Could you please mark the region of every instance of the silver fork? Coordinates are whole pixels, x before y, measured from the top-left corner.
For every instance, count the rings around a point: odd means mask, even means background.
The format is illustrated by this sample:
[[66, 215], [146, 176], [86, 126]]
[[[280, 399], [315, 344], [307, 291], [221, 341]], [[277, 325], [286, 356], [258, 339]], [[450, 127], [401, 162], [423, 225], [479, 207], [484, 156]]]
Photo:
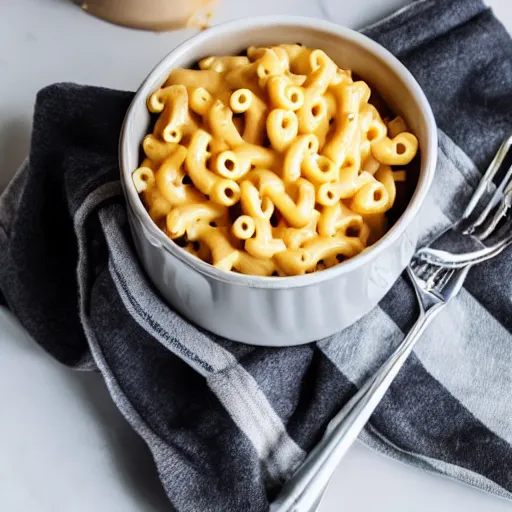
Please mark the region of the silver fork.
[[[332, 475], [343, 456], [356, 439], [407, 359], [425, 329], [442, 310], [459, 292], [472, 265], [468, 264], [460, 268], [446, 268], [423, 261], [415, 256], [407, 268], [407, 273], [414, 287], [420, 307], [420, 315], [410, 331], [402, 342], [383, 365], [377, 371], [357, 392], [331, 421], [323, 437], [284, 486], [270, 508], [270, 512], [313, 512], [319, 505]], [[489, 172], [487, 172], [463, 214], [463, 219], [469, 218], [482, 197], [489, 183]], [[482, 214], [465, 228], [469, 232], [473, 232], [485, 223], [498, 202], [495, 194]], [[495, 230], [497, 224], [491, 218], [491, 224]], [[488, 207], [494, 201], [494, 207]]]
[[420, 304], [420, 316], [404, 340], [377, 372], [367, 381], [331, 421], [324, 436], [307, 457], [296, 472], [284, 486], [277, 498], [271, 505], [270, 512], [311, 512], [317, 509], [332, 475], [345, 453], [353, 443], [379, 403], [407, 359], [424, 330], [459, 291], [468, 273], [470, 266], [459, 269], [446, 269], [416, 260], [406, 269], [412, 281]]
[[[512, 166], [506, 171], [505, 175], [497, 186], [493, 195], [477, 219], [470, 223], [472, 214], [486, 192], [488, 192], [512, 147], [512, 135], [503, 143], [486, 171], [459, 221], [442, 233], [426, 247], [419, 249], [416, 255], [421, 259], [429, 263], [451, 268], [460, 268], [468, 264], [479, 263], [496, 256], [512, 243], [512, 229], [504, 230], [502, 235], [490, 244], [486, 243], [499, 225], [506, 218], [512, 208]], [[442, 250], [448, 246], [451, 250]]]

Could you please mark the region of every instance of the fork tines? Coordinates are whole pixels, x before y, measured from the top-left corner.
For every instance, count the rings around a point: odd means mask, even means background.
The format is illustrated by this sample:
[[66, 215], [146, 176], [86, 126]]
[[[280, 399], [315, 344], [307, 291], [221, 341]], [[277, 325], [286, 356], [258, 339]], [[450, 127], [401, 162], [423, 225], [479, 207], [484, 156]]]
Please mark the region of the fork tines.
[[[511, 164], [497, 185], [494, 193], [481, 212], [475, 220], [467, 225], [463, 234], [469, 234], [483, 241], [495, 232], [501, 221], [508, 213], [512, 204], [512, 166]], [[512, 135], [504, 141], [480, 182], [462, 217], [462, 221], [469, 221], [482, 199], [490, 189], [494, 183], [494, 179], [498, 174], [503, 165], [507, 160], [510, 161], [512, 142]]]

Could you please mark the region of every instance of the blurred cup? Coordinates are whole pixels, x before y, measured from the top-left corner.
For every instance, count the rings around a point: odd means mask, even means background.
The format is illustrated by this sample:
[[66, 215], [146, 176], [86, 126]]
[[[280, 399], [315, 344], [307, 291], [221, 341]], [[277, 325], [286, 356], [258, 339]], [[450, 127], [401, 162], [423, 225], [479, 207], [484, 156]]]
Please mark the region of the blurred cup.
[[179, 29], [187, 27], [196, 27], [203, 28], [207, 25], [212, 13], [212, 9], [217, 0], [73, 0], [90, 14], [115, 24], [146, 30], [161, 31]]

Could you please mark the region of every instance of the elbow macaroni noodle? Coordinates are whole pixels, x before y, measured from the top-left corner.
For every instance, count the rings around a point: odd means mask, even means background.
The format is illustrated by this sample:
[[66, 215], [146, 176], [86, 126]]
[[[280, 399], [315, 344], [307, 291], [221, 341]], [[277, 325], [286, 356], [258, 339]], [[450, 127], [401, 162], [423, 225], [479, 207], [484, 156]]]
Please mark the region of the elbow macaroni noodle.
[[283, 44], [278, 46], [248, 48], [246, 56], [212, 56], [199, 61], [199, 69], [174, 69], [161, 87], [148, 97], [147, 109], [157, 116], [152, 132], [143, 139], [142, 146], [145, 158], [133, 174], [133, 182], [151, 217], [164, 232], [188, 252], [220, 269], [261, 276], [299, 275], [328, 268], [356, 255], [385, 234], [387, 227], [386, 213], [395, 203], [397, 183], [407, 181], [407, 172], [404, 168], [418, 153], [418, 142], [402, 118], [384, 119], [370, 100], [371, 90], [363, 80], [354, 80], [350, 71], [341, 69], [322, 51], [295, 44]]

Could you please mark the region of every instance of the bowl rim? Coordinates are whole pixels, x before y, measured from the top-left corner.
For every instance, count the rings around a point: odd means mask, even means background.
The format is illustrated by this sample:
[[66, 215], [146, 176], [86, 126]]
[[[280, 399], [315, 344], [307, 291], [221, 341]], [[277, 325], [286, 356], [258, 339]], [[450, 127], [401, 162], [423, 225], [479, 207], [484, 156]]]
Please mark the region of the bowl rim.
[[[404, 234], [407, 228], [417, 215], [432, 184], [437, 160], [437, 128], [431, 107], [421, 87], [411, 73], [394, 55], [381, 45], [368, 37], [352, 29], [324, 20], [302, 16], [284, 15], [244, 17], [221, 23], [192, 36], [177, 46], [161, 59], [146, 77], [138, 89], [125, 115], [121, 130], [119, 144], [119, 159], [122, 188], [129, 208], [143, 227], [146, 238], [150, 235], [152, 245], [158, 245], [160, 250], [165, 250], [195, 271], [221, 282], [249, 287], [286, 289], [307, 286], [335, 278], [371, 261], [393, 244]], [[130, 124], [134, 121], [134, 109], [142, 101], [146, 103], [147, 96], [151, 91], [150, 85], [156, 76], [166, 77], [172, 67], [172, 62], [178, 58], [185, 56], [190, 49], [203, 44], [211, 37], [224, 33], [231, 36], [248, 28], [255, 29], [281, 26], [294, 27], [301, 29], [315, 29], [343, 39], [347, 39], [365, 49], [387, 64], [402, 80], [419, 105], [427, 125], [428, 137], [427, 147], [421, 147], [422, 156], [424, 160], [415, 190], [404, 212], [383, 237], [357, 255], [340, 264], [318, 272], [295, 276], [259, 276], [242, 274], [219, 269], [195, 257], [180, 247], [165, 235], [151, 219], [141, 200], [130, 178], [133, 170], [128, 168], [127, 157], [130, 150], [129, 131]]]

